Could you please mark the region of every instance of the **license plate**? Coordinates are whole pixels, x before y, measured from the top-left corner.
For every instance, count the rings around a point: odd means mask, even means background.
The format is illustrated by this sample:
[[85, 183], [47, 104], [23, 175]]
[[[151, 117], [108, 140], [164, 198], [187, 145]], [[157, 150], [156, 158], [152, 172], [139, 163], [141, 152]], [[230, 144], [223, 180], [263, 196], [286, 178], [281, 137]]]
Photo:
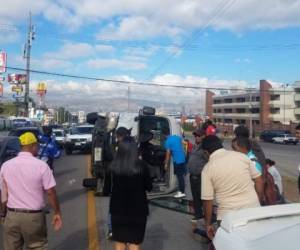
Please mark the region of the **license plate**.
[[102, 159], [102, 148], [98, 147], [94, 149], [94, 160], [97, 161], [101, 161]]
[[76, 141], [75, 146], [80, 146], [81, 144], [81, 142], [77, 142]]

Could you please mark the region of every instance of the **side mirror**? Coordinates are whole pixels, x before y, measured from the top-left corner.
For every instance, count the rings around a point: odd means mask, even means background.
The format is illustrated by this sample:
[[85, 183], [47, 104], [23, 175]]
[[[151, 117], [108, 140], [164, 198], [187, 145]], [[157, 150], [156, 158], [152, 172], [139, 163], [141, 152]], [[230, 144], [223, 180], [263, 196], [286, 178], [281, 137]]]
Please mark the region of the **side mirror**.
[[88, 123], [94, 125], [96, 122], [98, 118], [98, 114], [97, 112], [94, 112], [87, 114], [87, 119], [86, 119]]
[[137, 122], [140, 120], [140, 117], [138, 116], [134, 118], [134, 121]]

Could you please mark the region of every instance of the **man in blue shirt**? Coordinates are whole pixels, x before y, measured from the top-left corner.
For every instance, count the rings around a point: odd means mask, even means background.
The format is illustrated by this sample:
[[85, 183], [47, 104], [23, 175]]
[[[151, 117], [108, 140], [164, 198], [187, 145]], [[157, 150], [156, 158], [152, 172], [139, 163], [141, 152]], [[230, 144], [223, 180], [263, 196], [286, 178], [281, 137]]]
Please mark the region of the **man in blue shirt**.
[[251, 149], [251, 142], [249, 138], [243, 137], [238, 137], [232, 140], [232, 146], [233, 150], [234, 150], [241, 153], [246, 154], [249, 159], [255, 163], [255, 166], [258, 172], [260, 172], [262, 175], [262, 167], [257, 158]]
[[182, 198], [186, 196], [185, 191], [185, 180], [186, 170], [185, 161], [186, 159], [184, 150], [183, 146], [183, 142], [181, 137], [177, 135], [168, 135], [168, 136], [165, 142], [166, 155], [165, 158], [165, 170], [167, 171], [169, 167], [171, 156], [173, 160], [174, 172], [174, 173], [177, 177], [179, 188], [179, 190], [174, 197], [177, 198]]

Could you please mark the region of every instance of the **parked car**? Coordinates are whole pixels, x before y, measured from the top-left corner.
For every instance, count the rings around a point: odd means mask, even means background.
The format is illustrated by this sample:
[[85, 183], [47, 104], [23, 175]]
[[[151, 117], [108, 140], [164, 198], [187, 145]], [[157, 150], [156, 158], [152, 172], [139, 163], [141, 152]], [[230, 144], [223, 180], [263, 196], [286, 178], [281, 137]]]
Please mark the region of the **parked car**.
[[246, 209], [231, 212], [225, 215], [217, 232], [213, 241], [216, 250], [299, 250], [300, 214], [300, 204], [298, 203], [291, 204], [270, 206], [269, 206]]
[[299, 141], [299, 139], [294, 136], [290, 134], [281, 134], [283, 135], [279, 135], [275, 137], [273, 137], [273, 142], [275, 143], [292, 144], [297, 145]]
[[4, 136], [0, 137], [0, 169], [4, 162], [10, 159], [15, 157], [20, 151], [21, 150], [19, 138], [14, 136]]
[[8, 135], [11, 136], [13, 136], [20, 137], [23, 133], [28, 132], [32, 132], [37, 138], [38, 139], [39, 139], [43, 133], [42, 129], [39, 127], [18, 127], [20, 128], [16, 128], [10, 131]]
[[86, 125], [83, 125], [75, 126], [71, 128], [66, 136], [65, 143], [65, 150], [66, 154], [72, 154], [73, 151], [78, 150], [84, 152], [90, 152], [92, 143], [92, 136], [94, 125], [88, 125], [90, 124]]
[[273, 142], [273, 138], [276, 137], [280, 136], [281, 135], [287, 134], [291, 134], [290, 131], [284, 130], [267, 130], [263, 131], [260, 135], [260, 139], [266, 142]]
[[64, 147], [65, 141], [65, 134], [64, 129], [53, 129], [52, 132], [55, 138], [55, 141], [58, 146], [62, 148]]

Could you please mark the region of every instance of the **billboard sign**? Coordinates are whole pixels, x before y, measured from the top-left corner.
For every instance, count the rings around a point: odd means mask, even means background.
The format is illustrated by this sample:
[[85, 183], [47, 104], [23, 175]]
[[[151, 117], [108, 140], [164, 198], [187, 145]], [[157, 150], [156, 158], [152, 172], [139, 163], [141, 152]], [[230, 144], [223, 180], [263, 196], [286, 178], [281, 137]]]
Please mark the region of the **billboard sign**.
[[38, 82], [37, 90], [37, 94], [41, 97], [45, 96], [46, 92], [47, 92], [47, 88], [46, 83], [42, 82], [40, 82], [39, 84]]
[[26, 84], [26, 74], [8, 74], [8, 82], [12, 84]]
[[0, 97], [4, 96], [3, 95], [3, 84], [4, 83], [0, 82]]
[[12, 92], [18, 93], [18, 94], [23, 92], [23, 87], [21, 86], [12, 86]]
[[6, 71], [7, 55], [5, 52], [1, 51], [0, 54], [0, 73], [5, 73]]

